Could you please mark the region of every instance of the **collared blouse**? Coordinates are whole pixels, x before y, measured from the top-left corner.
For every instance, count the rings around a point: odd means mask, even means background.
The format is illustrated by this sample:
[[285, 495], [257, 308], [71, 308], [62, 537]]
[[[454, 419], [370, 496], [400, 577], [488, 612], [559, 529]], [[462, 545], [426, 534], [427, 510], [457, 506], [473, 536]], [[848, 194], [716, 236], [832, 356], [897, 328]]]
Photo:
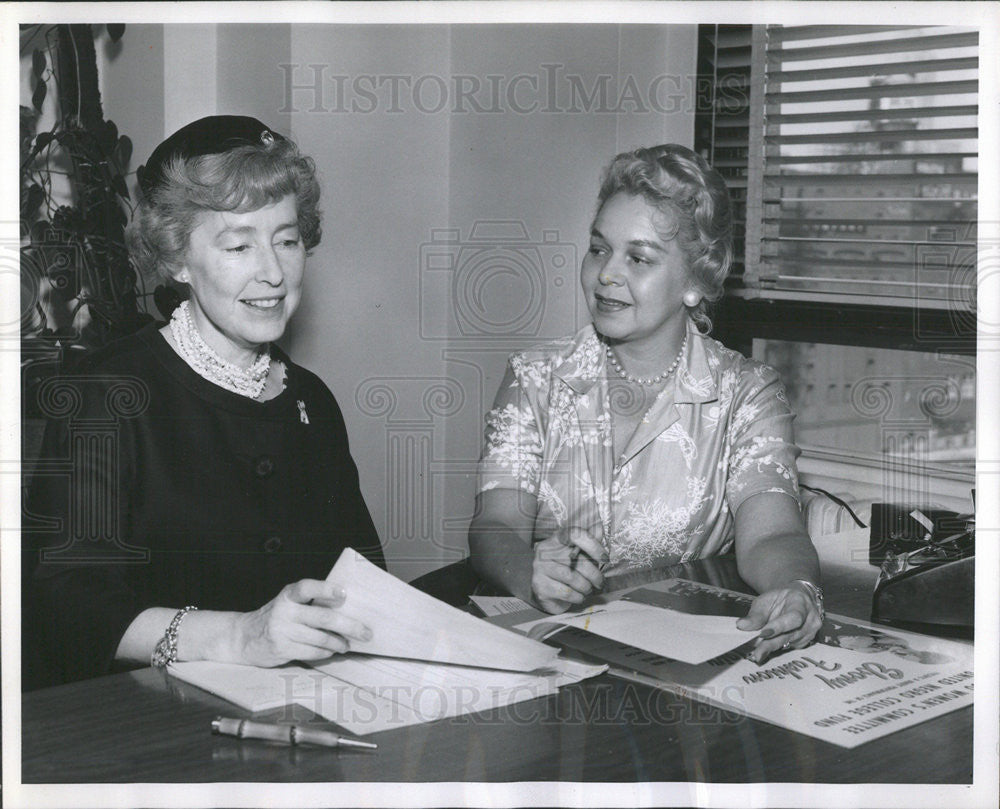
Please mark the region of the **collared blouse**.
[[591, 324], [571, 336], [513, 354], [493, 408], [487, 415], [484, 447], [478, 470], [478, 491], [509, 489], [526, 491], [537, 499], [534, 542], [568, 527], [580, 527], [602, 537], [610, 559], [605, 575], [683, 562], [728, 551], [734, 542], [734, 513], [749, 496], [774, 491], [798, 499], [796, 461], [799, 451], [793, 442], [791, 412], [777, 371], [745, 357], [702, 333], [689, 321], [687, 343], [676, 373], [670, 377], [618, 459], [613, 454], [612, 413], [629, 404], [616, 399], [625, 391], [608, 383], [605, 346]]

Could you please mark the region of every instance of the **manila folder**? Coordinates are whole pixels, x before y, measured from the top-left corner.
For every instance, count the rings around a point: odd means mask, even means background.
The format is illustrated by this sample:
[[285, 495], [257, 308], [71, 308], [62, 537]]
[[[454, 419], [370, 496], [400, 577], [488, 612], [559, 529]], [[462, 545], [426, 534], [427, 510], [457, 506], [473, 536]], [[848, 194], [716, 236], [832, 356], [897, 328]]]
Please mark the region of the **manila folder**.
[[366, 642], [351, 640], [351, 652], [514, 671], [530, 671], [551, 666], [559, 652], [555, 648], [486, 622], [423, 593], [379, 568], [352, 549], [346, 548], [326, 579], [342, 587], [348, 597], [338, 610], [372, 628], [373, 638]]

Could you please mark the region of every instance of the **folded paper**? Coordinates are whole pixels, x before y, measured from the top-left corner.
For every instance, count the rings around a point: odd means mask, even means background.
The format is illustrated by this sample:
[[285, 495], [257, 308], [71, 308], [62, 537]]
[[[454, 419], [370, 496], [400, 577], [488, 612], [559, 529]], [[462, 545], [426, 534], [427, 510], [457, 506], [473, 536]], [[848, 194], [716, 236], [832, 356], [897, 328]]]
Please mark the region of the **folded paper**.
[[542, 638], [552, 634], [552, 625], [571, 626], [672, 659], [694, 664], [701, 663], [730, 651], [752, 640], [756, 634], [736, 629], [736, 617], [692, 614], [639, 603], [617, 601], [595, 606], [576, 613], [553, 616], [517, 625], [517, 629], [530, 634], [537, 625], [543, 630]]
[[351, 641], [351, 651], [367, 654], [514, 671], [530, 671], [551, 666], [558, 653], [557, 649], [486, 622], [423, 593], [379, 568], [351, 549], [345, 549], [327, 578], [347, 592], [347, 600], [337, 610], [369, 626], [375, 634], [370, 642]]

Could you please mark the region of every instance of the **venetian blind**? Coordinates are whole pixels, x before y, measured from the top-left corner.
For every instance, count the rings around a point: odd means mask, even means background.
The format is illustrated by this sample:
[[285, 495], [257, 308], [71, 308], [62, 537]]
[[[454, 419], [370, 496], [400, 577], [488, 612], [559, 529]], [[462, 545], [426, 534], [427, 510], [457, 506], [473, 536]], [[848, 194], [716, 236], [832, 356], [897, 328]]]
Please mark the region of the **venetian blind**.
[[[965, 28], [876, 26], [754, 26], [751, 61], [753, 93], [750, 99], [747, 179], [751, 198], [761, 202], [747, 211], [747, 259], [743, 285], [762, 297], [903, 304], [968, 311], [974, 308], [976, 255], [977, 175], [978, 33]], [[731, 148], [727, 137], [717, 129], [715, 147]], [[758, 110], [762, 117], [758, 127], [752, 117]]]
[[747, 195], [751, 81], [751, 25], [701, 25], [699, 29], [698, 103], [696, 117], [695, 147], [725, 179], [733, 202], [734, 226], [734, 258], [732, 274], [737, 280], [743, 273], [745, 260], [744, 250]]

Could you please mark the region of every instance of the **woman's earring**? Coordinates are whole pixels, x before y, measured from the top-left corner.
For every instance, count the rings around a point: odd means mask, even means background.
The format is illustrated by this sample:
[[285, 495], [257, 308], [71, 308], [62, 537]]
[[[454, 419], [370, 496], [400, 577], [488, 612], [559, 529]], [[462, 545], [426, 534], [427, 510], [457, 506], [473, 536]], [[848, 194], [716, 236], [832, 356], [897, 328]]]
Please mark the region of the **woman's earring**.
[[183, 283], [189, 283], [189, 275], [185, 272], [186, 273], [181, 273], [179, 276], [179, 281]]
[[701, 296], [695, 291], [692, 290], [685, 293], [683, 297], [683, 302], [687, 307], [692, 308], [698, 305], [701, 300]]

